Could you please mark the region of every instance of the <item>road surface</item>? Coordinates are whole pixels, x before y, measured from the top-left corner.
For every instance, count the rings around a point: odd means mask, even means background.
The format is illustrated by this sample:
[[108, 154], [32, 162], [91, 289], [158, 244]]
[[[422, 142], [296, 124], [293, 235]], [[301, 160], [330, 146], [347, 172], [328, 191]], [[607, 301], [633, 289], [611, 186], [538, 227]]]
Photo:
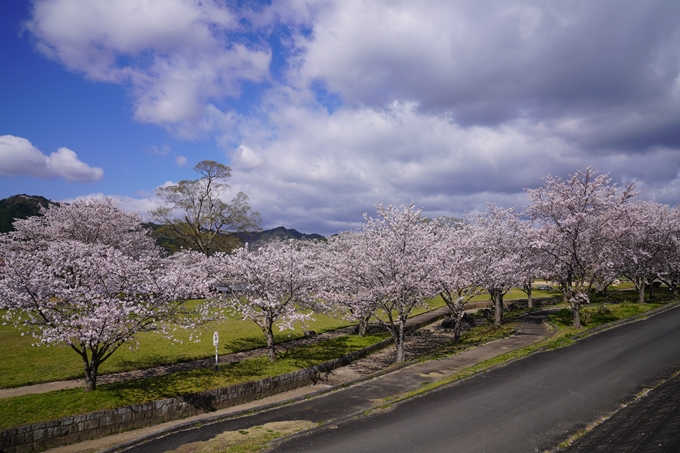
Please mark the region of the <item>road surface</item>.
[[311, 434], [300, 436], [279, 445], [270, 451], [277, 453], [300, 452], [409, 452], [413, 451], [442, 452], [540, 452], [553, 447], [573, 433], [632, 400], [638, 392], [670, 376], [680, 368], [680, 309], [676, 308], [646, 320], [626, 325], [591, 336], [570, 347], [537, 354], [428, 394], [396, 405], [391, 409], [316, 430]]

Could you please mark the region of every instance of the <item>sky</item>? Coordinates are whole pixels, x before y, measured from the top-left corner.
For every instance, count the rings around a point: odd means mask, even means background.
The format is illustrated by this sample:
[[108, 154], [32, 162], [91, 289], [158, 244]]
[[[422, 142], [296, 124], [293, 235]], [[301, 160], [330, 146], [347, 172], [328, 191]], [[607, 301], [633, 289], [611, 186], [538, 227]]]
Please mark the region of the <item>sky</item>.
[[524, 189], [539, 187], [547, 174], [564, 177], [590, 166], [623, 185], [634, 180], [643, 197], [676, 206], [680, 201], [680, 11], [679, 1], [561, 0], [365, 0], [224, 0], [9, 0], [0, 4], [0, 199], [22, 192], [64, 202], [85, 196], [114, 196], [125, 210], [145, 213], [163, 203], [154, 193], [158, 187], [198, 177], [192, 166], [209, 158], [233, 168], [225, 202], [242, 190], [262, 217], [262, 228], [284, 226], [308, 233], [330, 234], [360, 226], [363, 212], [374, 213], [374, 203], [415, 203], [427, 216], [455, 216], [484, 210], [486, 201], [506, 207], [527, 205]]

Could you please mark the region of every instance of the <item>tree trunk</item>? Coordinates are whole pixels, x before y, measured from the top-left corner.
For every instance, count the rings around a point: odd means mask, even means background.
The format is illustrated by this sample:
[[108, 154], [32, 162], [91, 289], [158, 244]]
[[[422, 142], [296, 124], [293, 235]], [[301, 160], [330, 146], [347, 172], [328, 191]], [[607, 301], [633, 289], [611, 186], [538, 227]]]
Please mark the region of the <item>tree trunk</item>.
[[370, 318], [370, 316], [366, 316], [368, 317], [363, 317], [359, 318], [358, 328], [357, 332], [359, 336], [364, 337], [366, 336], [368, 326], [368, 322]]
[[461, 334], [461, 322], [463, 314], [464, 313], [462, 307], [455, 312], [454, 314], [453, 312], [454, 318], [454, 334], [453, 343], [456, 344], [460, 342]]
[[573, 327], [582, 327], [581, 323], [580, 314], [580, 301], [572, 294], [569, 301], [573, 316]]
[[644, 281], [643, 281], [638, 290], [638, 301], [640, 304], [644, 304], [645, 302], [645, 286]]
[[276, 353], [274, 345], [274, 337], [272, 329], [272, 325], [270, 322], [265, 332], [266, 336], [269, 360], [272, 362], [276, 362]]
[[88, 362], [86, 355], [84, 358], [85, 380], [84, 385], [84, 389], [85, 393], [96, 390], [98, 373], [98, 369], [99, 363], [94, 359]]
[[503, 301], [503, 295], [502, 290], [498, 289], [494, 289], [490, 291], [490, 293], [495, 310], [494, 325], [496, 326], [500, 326], [502, 321]]
[[398, 329], [395, 336], [393, 333], [397, 353], [395, 363], [403, 363], [405, 360], [404, 339], [405, 327], [405, 319], [400, 317], [398, 325]]
[[530, 281], [526, 288], [527, 298], [527, 307], [529, 308], [533, 308], [532, 288], [532, 285]]

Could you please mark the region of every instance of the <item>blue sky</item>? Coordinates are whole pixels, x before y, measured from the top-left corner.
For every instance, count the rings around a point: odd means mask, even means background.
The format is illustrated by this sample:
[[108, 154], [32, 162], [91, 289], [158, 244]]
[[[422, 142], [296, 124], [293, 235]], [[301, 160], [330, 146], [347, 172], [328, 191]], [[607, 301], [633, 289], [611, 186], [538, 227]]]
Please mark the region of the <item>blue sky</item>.
[[116, 197], [125, 209], [146, 212], [160, 203], [153, 193], [161, 185], [195, 177], [191, 167], [206, 158], [232, 166], [230, 199], [238, 190], [249, 194], [252, 207], [262, 213], [264, 229], [280, 225], [325, 234], [355, 227], [376, 202], [414, 201], [427, 215], [460, 215], [466, 211], [483, 210], [487, 201], [506, 206], [525, 204], [524, 187], [538, 187], [544, 174], [566, 176], [589, 165], [621, 182], [635, 180], [644, 197], [675, 205], [680, 201], [680, 5], [675, 1], [636, 2], [571, 0], [558, 1], [484, 0], [474, 1], [326, 0], [236, 1], [154, 0], [16, 0], [0, 4], [0, 198], [23, 192], [59, 200], [102, 195]]

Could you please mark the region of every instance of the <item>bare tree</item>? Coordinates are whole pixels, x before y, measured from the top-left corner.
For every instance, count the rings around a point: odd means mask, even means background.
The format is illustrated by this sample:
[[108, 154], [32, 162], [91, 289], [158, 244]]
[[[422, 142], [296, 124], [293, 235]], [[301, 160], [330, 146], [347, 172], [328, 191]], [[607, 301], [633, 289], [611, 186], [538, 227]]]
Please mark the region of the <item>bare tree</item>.
[[206, 160], [198, 163], [193, 169], [202, 176], [195, 180], [183, 180], [173, 185], [159, 188], [156, 193], [168, 204], [150, 212], [154, 222], [162, 224], [162, 233], [179, 242], [181, 246], [201, 252], [208, 256], [217, 251], [229, 252], [240, 245], [240, 240], [226, 233], [238, 231], [250, 231], [259, 230], [260, 217], [259, 213], [252, 211], [248, 203], [248, 196], [240, 191], [229, 203], [222, 201], [222, 196], [230, 188], [226, 181], [232, 176], [230, 167], [214, 161]]

